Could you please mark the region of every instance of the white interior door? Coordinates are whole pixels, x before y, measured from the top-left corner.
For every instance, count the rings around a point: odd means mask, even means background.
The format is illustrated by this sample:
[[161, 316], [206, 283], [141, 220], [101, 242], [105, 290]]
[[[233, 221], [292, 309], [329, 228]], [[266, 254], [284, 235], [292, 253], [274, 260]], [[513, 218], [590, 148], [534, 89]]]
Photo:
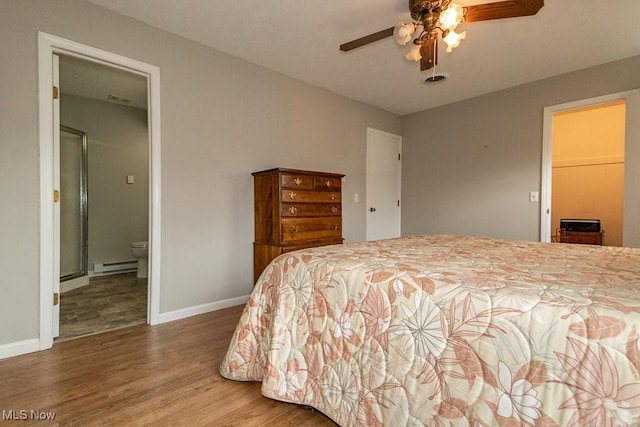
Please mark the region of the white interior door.
[[400, 204], [401, 184], [401, 152], [402, 140], [400, 136], [368, 128], [367, 145], [366, 185], [367, 213], [366, 240], [375, 240], [399, 237], [401, 232], [401, 208]]
[[53, 102], [53, 165], [52, 169], [53, 177], [54, 199], [53, 248], [53, 290], [54, 296], [53, 317], [52, 322], [54, 338], [59, 336], [60, 306], [60, 234], [60, 129], [59, 72], [59, 56], [53, 53], [52, 64], [52, 71], [54, 91]]

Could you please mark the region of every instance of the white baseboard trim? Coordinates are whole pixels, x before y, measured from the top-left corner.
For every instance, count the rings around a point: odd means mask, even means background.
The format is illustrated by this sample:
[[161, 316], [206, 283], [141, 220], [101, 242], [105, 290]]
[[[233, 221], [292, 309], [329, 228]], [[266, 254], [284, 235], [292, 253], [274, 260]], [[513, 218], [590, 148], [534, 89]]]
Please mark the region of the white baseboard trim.
[[249, 299], [249, 295], [247, 295], [238, 297], [214, 302], [186, 308], [165, 313], [159, 313], [159, 323], [165, 323], [197, 315], [219, 310], [230, 307], [245, 304]]
[[3, 359], [39, 351], [41, 350], [40, 345], [40, 340], [36, 338], [32, 339], [26, 340], [0, 345], [0, 359]]

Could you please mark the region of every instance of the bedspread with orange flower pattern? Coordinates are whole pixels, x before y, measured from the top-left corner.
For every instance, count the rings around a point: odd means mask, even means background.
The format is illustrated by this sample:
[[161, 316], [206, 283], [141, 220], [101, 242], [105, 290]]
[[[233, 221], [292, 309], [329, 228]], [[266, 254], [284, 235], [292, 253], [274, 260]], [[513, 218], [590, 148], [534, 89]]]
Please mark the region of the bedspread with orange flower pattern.
[[280, 256], [266, 268], [251, 294], [220, 370], [229, 379], [262, 382], [262, 393], [269, 398], [312, 406], [343, 426], [524, 426], [640, 426], [640, 249], [516, 241], [439, 235], [408, 237], [303, 250]]

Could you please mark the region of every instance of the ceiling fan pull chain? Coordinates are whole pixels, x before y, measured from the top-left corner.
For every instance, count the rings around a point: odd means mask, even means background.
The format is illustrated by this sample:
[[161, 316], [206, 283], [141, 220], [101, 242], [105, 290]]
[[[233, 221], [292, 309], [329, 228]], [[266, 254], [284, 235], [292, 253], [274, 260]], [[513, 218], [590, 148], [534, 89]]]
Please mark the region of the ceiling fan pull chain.
[[435, 81], [435, 76], [437, 64], [437, 43], [434, 43], [433, 47], [434, 53], [433, 57], [436, 58], [436, 59], [433, 64], [432, 73], [432, 77]]

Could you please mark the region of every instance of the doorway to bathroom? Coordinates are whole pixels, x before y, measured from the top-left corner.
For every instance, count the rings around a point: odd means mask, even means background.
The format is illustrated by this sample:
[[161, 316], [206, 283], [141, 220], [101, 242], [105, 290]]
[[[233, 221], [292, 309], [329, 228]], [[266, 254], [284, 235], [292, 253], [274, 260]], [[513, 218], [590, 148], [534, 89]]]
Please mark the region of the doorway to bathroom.
[[59, 216], [60, 244], [60, 317], [57, 341], [63, 340], [145, 322], [147, 318], [147, 271], [137, 271], [138, 260], [132, 255], [131, 242], [148, 241], [149, 219], [149, 157], [147, 111], [147, 86], [146, 77], [72, 56], [57, 55], [59, 75], [60, 136], [59, 140], [60, 212]]
[[[59, 164], [54, 152], [59, 142], [60, 118], [59, 67], [55, 60], [60, 55], [76, 58], [143, 77], [146, 82], [146, 94], [148, 106], [145, 122], [147, 126], [148, 186], [146, 190], [148, 231], [148, 267], [146, 324], [159, 324], [160, 299], [161, 235], [161, 155], [160, 70], [156, 66], [39, 31], [38, 36], [38, 105], [40, 200], [40, 247], [39, 254], [40, 266], [39, 337], [37, 341], [37, 350], [44, 350], [52, 347], [59, 330], [60, 307], [59, 300], [61, 287], [60, 274], [59, 198]], [[91, 142], [92, 130], [74, 124], [73, 128], [85, 130]], [[97, 207], [89, 201], [89, 221]], [[89, 168], [88, 184], [91, 188], [91, 169]], [[89, 224], [89, 238], [91, 238], [91, 224]], [[91, 158], [91, 147], [89, 147], [89, 161]], [[93, 266], [89, 258], [89, 270]], [[132, 236], [130, 243], [136, 238]]]
[[138, 261], [139, 251], [134, 254], [131, 247], [132, 242], [147, 242], [149, 226], [149, 139], [147, 121], [147, 82], [144, 76], [73, 56], [57, 55], [59, 74], [60, 137], [59, 142], [60, 208], [60, 313], [58, 341], [130, 325], [147, 322], [147, 282], [146, 259]]

